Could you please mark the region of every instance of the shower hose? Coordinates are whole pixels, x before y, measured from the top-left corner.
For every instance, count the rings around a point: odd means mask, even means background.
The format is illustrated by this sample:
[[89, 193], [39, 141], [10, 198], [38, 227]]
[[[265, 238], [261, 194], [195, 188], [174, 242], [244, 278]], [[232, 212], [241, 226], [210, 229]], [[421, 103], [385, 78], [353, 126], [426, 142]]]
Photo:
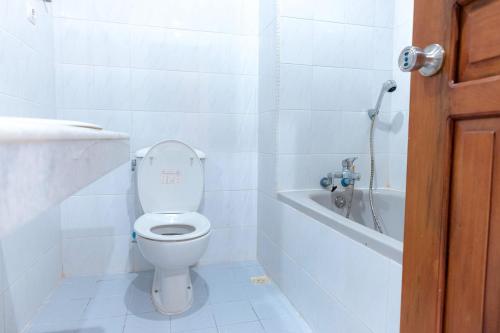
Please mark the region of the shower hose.
[[382, 224], [377, 216], [375, 212], [374, 206], [373, 193], [373, 187], [375, 171], [374, 145], [374, 126], [376, 117], [372, 117], [371, 121], [370, 134], [370, 168], [371, 168], [370, 172], [369, 193], [369, 202], [373, 220], [375, 229], [380, 233], [384, 233], [382, 226]]

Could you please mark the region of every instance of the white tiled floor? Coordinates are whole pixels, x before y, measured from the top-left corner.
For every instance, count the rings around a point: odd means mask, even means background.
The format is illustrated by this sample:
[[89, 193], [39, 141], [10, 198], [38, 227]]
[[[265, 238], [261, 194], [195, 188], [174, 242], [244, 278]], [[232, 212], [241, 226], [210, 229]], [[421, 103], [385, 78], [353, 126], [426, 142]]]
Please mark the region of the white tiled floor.
[[297, 312], [274, 284], [254, 285], [250, 283], [250, 277], [264, 274], [262, 269], [255, 261], [228, 265], [219, 265], [203, 266], [194, 269], [192, 274], [195, 296], [195, 302], [192, 308], [184, 314], [168, 317], [155, 312], [150, 299], [150, 291], [153, 272], [147, 272], [97, 277], [73, 278], [64, 280], [42, 307], [34, 319], [28, 332], [35, 333], [161, 333], [310, 333], [311, 331]]

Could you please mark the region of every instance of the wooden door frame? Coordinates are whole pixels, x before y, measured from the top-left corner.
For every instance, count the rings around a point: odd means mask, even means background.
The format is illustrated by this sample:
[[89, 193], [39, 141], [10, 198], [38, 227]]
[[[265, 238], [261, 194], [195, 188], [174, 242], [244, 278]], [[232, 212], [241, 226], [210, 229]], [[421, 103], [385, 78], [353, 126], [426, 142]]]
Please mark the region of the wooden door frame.
[[453, 65], [455, 52], [456, 22], [452, 15], [455, 2], [450, 0], [415, 0], [414, 15], [413, 45], [422, 47], [435, 43], [441, 44], [446, 49], [446, 57], [443, 70], [439, 74], [432, 77], [424, 77], [417, 73], [412, 73], [411, 86], [408, 152], [407, 186], [405, 218], [401, 320], [401, 333], [426, 333], [441, 332], [442, 328], [446, 269], [447, 228], [451, 169], [452, 120], [450, 116], [450, 104], [448, 96], [451, 82], [454, 74]]

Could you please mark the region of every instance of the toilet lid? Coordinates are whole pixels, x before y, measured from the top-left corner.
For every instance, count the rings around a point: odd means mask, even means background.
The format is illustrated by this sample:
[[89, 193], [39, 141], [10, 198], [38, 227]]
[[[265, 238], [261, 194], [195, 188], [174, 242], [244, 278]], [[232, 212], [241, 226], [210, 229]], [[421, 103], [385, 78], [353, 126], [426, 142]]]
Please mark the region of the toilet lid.
[[140, 163], [138, 169], [138, 197], [145, 213], [166, 212], [176, 213], [177, 212], [183, 212], [196, 211], [199, 207], [202, 198], [204, 185], [203, 168], [200, 160], [195, 151], [187, 145], [181, 142], [173, 140], [169, 140], [158, 143], [151, 148]]

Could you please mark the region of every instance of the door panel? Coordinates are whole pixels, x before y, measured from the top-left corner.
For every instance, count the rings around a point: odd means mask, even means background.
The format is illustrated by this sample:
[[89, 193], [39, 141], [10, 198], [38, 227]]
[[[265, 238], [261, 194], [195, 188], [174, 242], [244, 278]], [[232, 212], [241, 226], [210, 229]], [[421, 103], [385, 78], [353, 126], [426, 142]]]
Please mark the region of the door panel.
[[458, 77], [460, 82], [487, 77], [500, 74], [500, 33], [497, 32], [500, 25], [500, 0], [480, 0], [470, 2], [461, 6], [457, 6], [459, 13], [460, 21], [459, 25], [460, 31], [459, 46], [460, 44]]
[[494, 156], [498, 149], [495, 141], [497, 128], [500, 124], [500, 118], [475, 121], [460, 121], [456, 123], [452, 180], [451, 191], [448, 257], [448, 268], [446, 290], [445, 321], [445, 331], [452, 333], [482, 333], [485, 315], [486, 281], [489, 252], [490, 230], [490, 211], [492, 199], [492, 183], [494, 163]]
[[500, 102], [500, 76], [494, 76], [494, 77], [455, 84], [451, 83], [452, 88], [449, 92], [450, 96], [449, 97], [451, 105], [449, 112], [451, 117], [458, 118], [473, 117], [494, 115], [498, 114]]

